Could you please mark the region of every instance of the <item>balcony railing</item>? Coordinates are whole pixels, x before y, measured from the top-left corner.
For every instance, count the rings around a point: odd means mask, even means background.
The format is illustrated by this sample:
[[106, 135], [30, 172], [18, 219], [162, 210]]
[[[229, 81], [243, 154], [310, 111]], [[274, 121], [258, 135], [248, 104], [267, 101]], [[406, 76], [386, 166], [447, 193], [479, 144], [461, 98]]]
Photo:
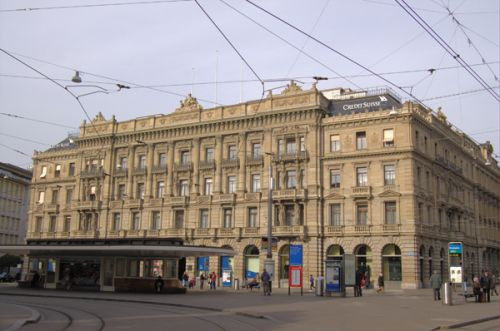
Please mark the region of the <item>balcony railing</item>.
[[261, 194], [261, 192], [250, 192], [245, 194], [245, 200], [250, 201], [256, 201], [260, 200]]
[[177, 171], [191, 171], [193, 167], [191, 162], [179, 162], [174, 164], [174, 170]]
[[273, 227], [272, 232], [273, 236], [286, 236], [301, 235], [305, 235], [306, 233], [306, 227], [301, 225], [293, 225], [291, 226], [277, 226]]
[[278, 162], [283, 161], [281, 162], [301, 160], [300, 161], [308, 159], [308, 155], [307, 151], [296, 151], [292, 152], [283, 152], [278, 154], [274, 154], [272, 158], [274, 162]]
[[168, 203], [171, 205], [187, 205], [189, 202], [189, 197], [187, 196], [175, 196], [169, 198]]
[[383, 231], [386, 232], [399, 232], [400, 230], [400, 224], [384, 224], [383, 227]]
[[369, 197], [371, 194], [371, 186], [354, 186], [356, 187], [352, 187], [352, 195], [356, 197]]
[[143, 206], [144, 200], [142, 199], [129, 199], [126, 203], [126, 207], [129, 208], [135, 208], [133, 209], [141, 208]]
[[78, 201], [75, 203], [77, 209], [83, 210], [100, 209], [103, 202], [94, 200], [92, 201]]
[[223, 159], [221, 164], [223, 168], [224, 167], [238, 167], [239, 165], [239, 160], [238, 158], [234, 158], [232, 159]]
[[325, 234], [340, 234], [344, 232], [344, 227], [340, 225], [330, 225], [325, 227]]
[[232, 204], [234, 203], [236, 198], [236, 194], [232, 193], [228, 193], [230, 194], [221, 194], [217, 196], [214, 197], [213, 201], [216, 202], [228, 204]]
[[59, 204], [55, 203], [45, 204], [45, 211], [51, 213], [58, 213], [59, 211]]
[[89, 168], [91, 169], [82, 170], [80, 173], [80, 177], [83, 178], [87, 178], [104, 177], [105, 173], [103, 169], [101, 168]]
[[304, 189], [299, 189], [293, 188], [295, 189], [285, 189], [273, 191], [273, 199], [305, 199], [306, 197], [306, 190]]
[[263, 163], [263, 156], [261, 155], [248, 155], [246, 158], [246, 164], [249, 165], [262, 165]]
[[197, 237], [215, 237], [215, 229], [209, 228], [197, 228], [195, 229], [194, 230], [194, 236]]
[[252, 236], [259, 235], [260, 229], [261, 228], [255, 227], [246, 227], [244, 228], [243, 229], [243, 235], [250, 236]]
[[370, 231], [370, 226], [368, 225], [355, 225], [354, 228], [354, 232], [359, 233], [369, 233]]
[[166, 165], [158, 164], [159, 165], [154, 165], [152, 169], [152, 173], [165, 173], [167, 168]]
[[217, 232], [217, 236], [220, 237], [238, 237], [239, 235], [239, 229], [237, 228], [219, 228]]
[[127, 169], [125, 168], [116, 168], [113, 175], [116, 177], [122, 177], [127, 176]]
[[199, 162], [199, 169], [214, 169], [215, 167], [215, 161], [213, 160], [203, 160]]
[[144, 167], [137, 167], [133, 169], [133, 175], [145, 175], [147, 171], [147, 169], [144, 165]]
[[75, 238], [98, 238], [99, 236], [99, 231], [95, 230], [75, 230], [77, 231], [72, 231], [72, 237]]
[[160, 231], [160, 235], [168, 237], [180, 238], [185, 237], [186, 233], [185, 229], [183, 228], [171, 228], [167, 229], [164, 229]]

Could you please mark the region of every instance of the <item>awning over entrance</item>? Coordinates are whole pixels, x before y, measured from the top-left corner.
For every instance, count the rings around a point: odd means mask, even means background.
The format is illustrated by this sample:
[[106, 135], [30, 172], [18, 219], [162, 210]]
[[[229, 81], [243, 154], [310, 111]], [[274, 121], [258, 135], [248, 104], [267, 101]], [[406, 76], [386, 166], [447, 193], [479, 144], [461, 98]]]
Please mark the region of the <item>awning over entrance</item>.
[[65, 256], [106, 256], [149, 257], [177, 257], [200, 256], [232, 256], [236, 254], [232, 249], [212, 247], [196, 246], [180, 246], [174, 245], [170, 246], [162, 245], [96, 245], [94, 246], [86, 245], [13, 245], [11, 246], [0, 246], [0, 253], [18, 255], [43, 256], [51, 257], [56, 256], [60, 257]]

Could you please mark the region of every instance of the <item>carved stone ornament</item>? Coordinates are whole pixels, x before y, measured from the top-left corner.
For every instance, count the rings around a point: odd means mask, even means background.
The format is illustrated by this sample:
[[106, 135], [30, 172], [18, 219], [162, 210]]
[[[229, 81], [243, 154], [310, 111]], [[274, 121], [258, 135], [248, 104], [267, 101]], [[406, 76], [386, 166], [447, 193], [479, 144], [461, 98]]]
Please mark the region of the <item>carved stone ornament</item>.
[[101, 122], [105, 122], [106, 120], [100, 111], [94, 118], [92, 121], [92, 123]]
[[447, 117], [442, 110], [442, 108], [440, 107], [438, 107], [437, 114], [438, 119], [446, 123], [447, 119]]
[[289, 85], [288, 83], [286, 89], [281, 92], [281, 95], [290, 95], [297, 94], [303, 91], [301, 87], [296, 84], [295, 81], [292, 80]]
[[199, 111], [203, 109], [203, 108], [198, 102], [196, 98], [192, 97], [191, 93], [189, 93], [186, 98], [182, 101], [180, 103], [180, 107], [176, 109], [176, 113], [178, 111], [194, 111], [198, 110]]

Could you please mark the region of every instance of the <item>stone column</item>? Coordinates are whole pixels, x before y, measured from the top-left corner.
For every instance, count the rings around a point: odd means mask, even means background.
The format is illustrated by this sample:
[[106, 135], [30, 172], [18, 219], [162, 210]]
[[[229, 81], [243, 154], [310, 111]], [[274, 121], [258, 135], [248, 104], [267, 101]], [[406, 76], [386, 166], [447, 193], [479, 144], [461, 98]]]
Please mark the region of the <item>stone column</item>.
[[151, 198], [155, 195], [153, 193], [156, 186], [152, 183], [153, 179], [153, 173], [152, 173], [154, 162], [154, 156], [155, 152], [154, 148], [154, 144], [148, 144], [147, 147], [147, 158], [146, 177], [145, 192], [145, 196]]
[[167, 176], [166, 191], [166, 195], [169, 196], [173, 196], [174, 194], [174, 177], [173, 179], [174, 173], [174, 164], [175, 148], [175, 144], [172, 142], [168, 144], [167, 157]]
[[192, 179], [191, 188], [190, 192], [192, 192], [196, 195], [199, 195], [200, 190], [199, 185], [199, 167], [200, 147], [200, 143], [199, 138], [195, 138], [194, 140], [193, 138], [193, 147], [191, 150], [193, 169], [193, 174]]
[[135, 150], [135, 146], [131, 146], [133, 147], [129, 147], [129, 150], [127, 160], [127, 179], [128, 183], [127, 192], [127, 197], [130, 199], [134, 198], [133, 177], [134, 162]]
[[222, 193], [222, 182], [223, 184], [222, 175], [222, 163], [223, 155], [222, 136], [217, 136], [216, 139], [216, 143], [214, 152], [215, 154], [215, 167], [216, 165], [215, 173], [214, 188], [213, 193], [218, 194]]
[[245, 193], [246, 181], [246, 171], [247, 143], [246, 134], [242, 132], [239, 136], [238, 156], [240, 165], [238, 176], [237, 189], [237, 191], [238, 195], [242, 195]]

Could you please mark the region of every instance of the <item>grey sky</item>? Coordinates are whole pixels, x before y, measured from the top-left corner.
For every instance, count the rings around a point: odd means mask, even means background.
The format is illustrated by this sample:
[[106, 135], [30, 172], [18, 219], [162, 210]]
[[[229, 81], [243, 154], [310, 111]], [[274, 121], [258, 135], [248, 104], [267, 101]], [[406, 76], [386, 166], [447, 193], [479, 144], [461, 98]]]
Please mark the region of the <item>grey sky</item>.
[[[72, 0], [0, 1], [0, 46], [52, 78], [70, 79], [74, 71], [31, 59], [27, 56], [82, 71], [83, 84], [94, 84], [115, 92], [114, 83], [126, 81], [132, 85], [183, 85], [158, 88], [183, 95], [193, 92], [194, 97], [225, 104], [260, 98], [261, 86], [259, 82], [223, 83], [229, 80], [252, 80], [256, 79], [193, 1], [157, 4], [7, 12], [1, 10], [23, 8], [126, 2], [132, 0]], [[302, 1], [280, 0], [271, 1], [255, 0], [259, 4], [378, 73], [419, 69], [454, 67], [459, 65], [392, 0], [320, 0]], [[357, 75], [366, 72], [286, 26], [241, 0], [224, 0], [300, 48], [330, 68], [325, 68], [294, 49], [234, 11], [219, 0], [199, 0], [201, 4], [227, 35], [259, 76], [266, 79], [297, 77], [309, 88], [313, 76]], [[406, 0], [470, 65], [488, 61], [495, 75], [499, 77], [499, 2], [491, 0]], [[41, 77], [34, 72], [0, 52], [0, 112], [18, 115], [78, 127], [85, 117], [77, 102], [66, 91], [47, 80], [15, 77], [20, 76]], [[436, 109], [441, 106], [451, 122], [480, 142], [490, 140], [499, 154], [499, 104], [485, 91], [458, 96], [425, 101], [426, 105]], [[119, 121], [141, 116], [172, 112], [183, 97], [144, 88], [133, 88], [107, 94], [97, 93], [81, 99], [91, 118], [100, 110], [107, 119], [114, 114]], [[412, 92], [420, 100], [482, 88], [463, 68], [441, 69], [431, 75], [427, 72], [386, 75], [388, 79], [400, 86], [413, 87]], [[41, 150], [64, 139], [70, 129], [0, 115], [0, 143], [30, 155], [34, 149]], [[351, 82], [364, 88], [387, 85], [377, 77], [358, 77], [350, 80], [334, 79], [320, 82], [319, 88], [346, 87], [357, 88]], [[29, 158], [0, 145], [0, 160], [25, 167], [31, 163]], [[490, 86], [499, 86], [488, 66], [483, 65], [473, 67]], [[449, 7], [472, 41], [472, 46], [447, 11]], [[92, 93], [96, 88], [70, 88], [75, 94]], [[266, 89], [283, 85], [287, 82], [265, 83]], [[215, 81], [217, 57], [217, 99], [215, 84], [198, 84]], [[116, 80], [99, 78], [88, 73], [110, 77]], [[214, 106], [208, 102], [202, 102], [205, 108]], [[61, 81], [62, 86], [73, 83]]]

